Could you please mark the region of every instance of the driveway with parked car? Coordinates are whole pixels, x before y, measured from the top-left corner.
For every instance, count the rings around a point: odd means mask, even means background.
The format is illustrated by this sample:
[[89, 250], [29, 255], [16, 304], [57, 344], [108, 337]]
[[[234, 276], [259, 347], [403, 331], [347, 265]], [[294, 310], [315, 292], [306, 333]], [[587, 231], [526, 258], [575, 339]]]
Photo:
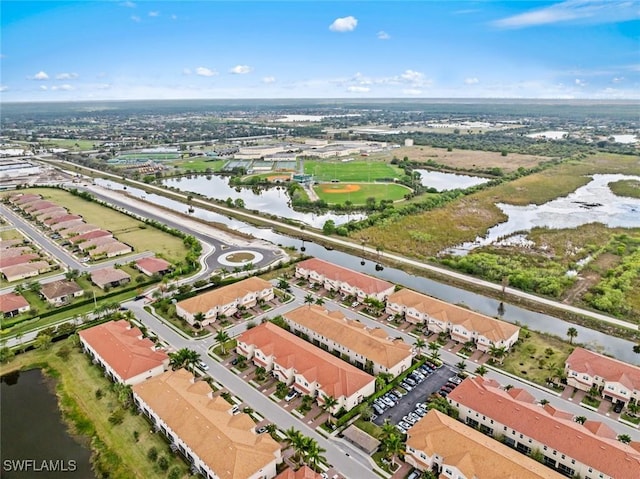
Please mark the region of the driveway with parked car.
[[[417, 373], [425, 377], [422, 380], [417, 374], [408, 379], [406, 384], [412, 389], [407, 394], [398, 399], [398, 395], [394, 393], [385, 395], [373, 405], [377, 418], [373, 421], [380, 426], [388, 419], [390, 423], [395, 425], [402, 421], [404, 417], [415, 411], [417, 404], [426, 402], [429, 396], [439, 391], [444, 387], [451, 377], [456, 375], [457, 370], [445, 365], [440, 368], [433, 369], [426, 365], [423, 369], [417, 369]], [[410, 383], [415, 383], [415, 387]], [[384, 411], [381, 411], [384, 405]]]

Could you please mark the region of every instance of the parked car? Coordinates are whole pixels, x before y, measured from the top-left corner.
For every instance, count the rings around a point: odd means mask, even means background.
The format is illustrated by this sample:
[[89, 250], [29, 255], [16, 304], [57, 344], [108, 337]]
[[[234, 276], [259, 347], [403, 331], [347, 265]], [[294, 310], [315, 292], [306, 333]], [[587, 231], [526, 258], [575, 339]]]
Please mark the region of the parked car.
[[260, 427], [256, 430], [257, 434], [261, 434], [267, 431], [267, 425], [265, 425]]
[[390, 407], [391, 407], [395, 406], [395, 402], [391, 399], [390, 398], [385, 396], [386, 397], [382, 397], [383, 402], [389, 406]]
[[351, 307], [355, 308], [355, 307], [359, 306], [360, 303], [358, 301], [354, 301], [351, 305]]
[[236, 357], [237, 358], [234, 358], [231, 362], [232, 365], [237, 365], [239, 361], [240, 360]]
[[464, 380], [458, 376], [454, 376], [450, 378], [449, 377], [449, 381], [455, 384], [459, 385]]
[[407, 429], [406, 429], [399, 424], [397, 424], [396, 427], [402, 434], [406, 434]]
[[412, 425], [404, 421], [401, 421], [397, 424], [406, 430], [410, 429]]
[[447, 386], [448, 385], [443, 385], [441, 388], [442, 391], [447, 391], [445, 392], [449, 393], [455, 388], [451, 387]]
[[621, 402], [617, 402], [614, 406], [614, 412], [617, 413], [621, 413], [623, 408], [623, 403]]
[[431, 374], [433, 370], [426, 365], [421, 365], [418, 369], [422, 371], [425, 374]]
[[407, 478], [408, 479], [418, 479], [421, 477], [422, 473], [422, 472], [418, 470], [414, 470]]
[[406, 392], [402, 392], [402, 391], [398, 389], [394, 389], [393, 392], [393, 393], [401, 398], [402, 397], [406, 395]]
[[373, 407], [374, 410], [377, 415], [380, 415], [384, 413], [384, 408], [383, 408], [376, 404], [374, 404]]
[[285, 397], [285, 401], [289, 402], [290, 401], [294, 399], [294, 398], [298, 396], [298, 392], [292, 389], [289, 392]]
[[427, 414], [427, 410], [426, 412], [425, 410], [420, 408], [416, 408], [414, 411], [418, 416], [423, 417]]
[[240, 413], [241, 411], [237, 405], [234, 405], [231, 410], [233, 415], [241, 414]]
[[416, 381], [409, 377], [407, 377], [404, 381], [413, 386], [414, 386], [418, 383]]
[[438, 390], [438, 394], [442, 396], [442, 397], [446, 397], [448, 394], [448, 392], [444, 390], [440, 390], [439, 392]]
[[209, 368], [207, 364], [202, 361], [198, 361], [197, 366], [201, 369], [205, 371], [207, 371]]
[[408, 391], [410, 391], [414, 388], [413, 387], [404, 381], [401, 384], [402, 387]]

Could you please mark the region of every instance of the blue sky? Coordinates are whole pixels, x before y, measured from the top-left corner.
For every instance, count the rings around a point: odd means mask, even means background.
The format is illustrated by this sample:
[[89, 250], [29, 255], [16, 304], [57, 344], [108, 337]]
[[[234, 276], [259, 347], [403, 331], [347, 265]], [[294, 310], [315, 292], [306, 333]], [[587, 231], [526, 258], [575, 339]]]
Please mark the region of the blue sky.
[[1, 0], [0, 89], [2, 101], [32, 101], [207, 98], [553, 98], [639, 99], [640, 95], [640, 0], [492, 1], [304, 1], [96, 1], [38, 2]]

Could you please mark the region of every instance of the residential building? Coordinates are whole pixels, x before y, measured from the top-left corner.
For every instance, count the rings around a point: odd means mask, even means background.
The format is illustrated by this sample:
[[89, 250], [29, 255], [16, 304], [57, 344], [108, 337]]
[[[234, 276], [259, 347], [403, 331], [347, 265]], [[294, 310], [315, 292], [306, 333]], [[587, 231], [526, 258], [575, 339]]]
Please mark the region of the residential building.
[[434, 409], [432, 409], [407, 431], [405, 462], [422, 471], [434, 471], [437, 477], [453, 479], [561, 479], [562, 476], [533, 459], [529, 458], [470, 427]]
[[23, 296], [14, 292], [10, 292], [2, 295], [0, 295], [0, 311], [4, 317], [12, 317], [25, 312], [29, 311], [30, 305]]
[[77, 244], [77, 247], [82, 251], [86, 251], [90, 249], [95, 248], [102, 245], [112, 243], [117, 241], [117, 239], [110, 235], [102, 235], [95, 238], [88, 239]]
[[344, 295], [350, 295], [355, 296], [361, 301], [367, 298], [374, 298], [383, 302], [394, 290], [394, 285], [390, 283], [368, 275], [361, 273], [315, 258], [311, 258], [297, 264], [295, 273], [296, 277], [304, 278], [313, 283], [321, 284], [325, 289], [342, 293]]
[[453, 340], [462, 343], [473, 341], [478, 349], [482, 351], [488, 351], [492, 346], [510, 348], [518, 341], [520, 327], [510, 323], [492, 318], [459, 306], [454, 305], [408, 289], [403, 289], [390, 295], [387, 301], [387, 313], [404, 315], [408, 322], [426, 324], [429, 331], [436, 333], [448, 332]]
[[56, 207], [60, 206], [50, 201], [44, 200], [39, 200], [27, 203], [22, 206], [23, 211], [35, 216], [41, 211], [43, 211], [48, 208]]
[[52, 268], [47, 261], [36, 261], [34, 262], [24, 263], [0, 268], [0, 272], [4, 275], [7, 282], [12, 282], [36, 276], [48, 271]]
[[123, 285], [129, 282], [131, 278], [129, 274], [122, 270], [110, 267], [100, 269], [90, 272], [91, 281], [97, 286], [102, 289], [116, 287]]
[[67, 238], [81, 234], [84, 234], [101, 229], [97, 226], [92, 224], [82, 223], [59, 231], [59, 233], [63, 238]]
[[96, 230], [90, 232], [74, 236], [69, 239], [71, 243], [76, 244], [84, 242], [89, 240], [98, 238], [103, 237], [112, 237], [112, 233], [108, 231], [104, 230]]
[[237, 312], [239, 307], [249, 308], [255, 306], [259, 300], [269, 301], [274, 298], [273, 285], [269, 282], [257, 277], [251, 277], [235, 283], [203, 293], [191, 298], [176, 303], [176, 314], [190, 323], [194, 324], [194, 316], [199, 313], [204, 313], [204, 319], [201, 323], [202, 327], [214, 322], [220, 316], [230, 316]]
[[8, 247], [1, 250], [0, 260], [25, 254], [33, 252], [32, 248], [28, 246], [18, 246], [14, 247]]
[[548, 405], [540, 406], [531, 394], [520, 388], [502, 389], [497, 381], [478, 377], [466, 379], [447, 396], [448, 402], [458, 410], [460, 420], [490, 436], [502, 438], [504, 443], [527, 455], [538, 455], [546, 465], [569, 477], [577, 475], [585, 479], [634, 479], [640, 472], [640, 443], [635, 443], [636, 448], [617, 441], [617, 433], [601, 422], [587, 421], [582, 425], [574, 421], [573, 415]]
[[82, 288], [78, 284], [71, 280], [59, 280], [50, 283], [42, 284], [40, 292], [45, 300], [54, 305], [59, 305], [64, 304], [70, 301], [74, 298], [82, 296], [84, 292]]
[[360, 403], [365, 398], [375, 392], [375, 378], [350, 364], [319, 348], [311, 346], [307, 342], [270, 322], [266, 322], [243, 333], [237, 338], [237, 351], [251, 360], [258, 366], [262, 366], [273, 374], [278, 380], [284, 382], [302, 394], [314, 397], [320, 405], [324, 404], [325, 397], [332, 397], [338, 402], [329, 412], [334, 413], [343, 408], [348, 411]]
[[18, 205], [22, 205], [37, 200], [42, 199], [42, 195], [37, 194], [26, 193], [28, 194], [18, 194], [10, 196], [10, 202]]
[[48, 208], [44, 210], [39, 211], [36, 217], [36, 221], [43, 222], [50, 219], [59, 217], [68, 216], [69, 212], [64, 207], [58, 206], [53, 206], [55, 207]]
[[302, 333], [306, 335], [313, 344], [342, 357], [349, 360], [352, 364], [373, 374], [388, 373], [397, 376], [411, 366], [412, 358], [412, 347], [401, 339], [393, 339], [381, 328], [368, 328], [361, 322], [354, 320], [349, 320], [339, 311], [330, 312], [319, 306], [311, 305], [297, 308], [282, 315], [294, 334]]
[[33, 253], [23, 254], [12, 256], [5, 257], [4, 253], [0, 259], [0, 268], [4, 268], [10, 266], [21, 264], [29, 263], [31, 261], [41, 257], [37, 254]]
[[206, 381], [196, 381], [193, 375], [185, 369], [169, 371], [132, 387], [135, 404], [151, 421], [156, 429], [162, 431], [176, 449], [188, 459], [194, 469], [208, 479], [270, 479], [276, 477], [276, 465], [282, 461], [280, 445], [267, 434], [256, 434], [254, 421], [246, 413], [233, 414], [232, 405], [220, 396], [215, 396]]
[[43, 219], [41, 222], [48, 226], [67, 221], [82, 219], [82, 216], [65, 213], [65, 214], [50, 216], [46, 219]]
[[276, 479], [323, 479], [320, 473], [317, 473], [307, 466], [304, 465], [296, 470], [289, 468], [286, 469], [276, 476]]
[[577, 346], [565, 361], [565, 370], [567, 378], [567, 384], [581, 390], [588, 391], [592, 388], [598, 389], [602, 397], [609, 401], [625, 405], [632, 401], [636, 402], [640, 401], [640, 367], [629, 364], [588, 350]]
[[83, 348], [106, 372], [109, 377], [114, 381], [130, 385], [134, 385], [163, 373], [169, 366], [170, 358], [164, 350], [156, 348], [155, 344], [149, 339], [144, 337], [140, 329], [132, 326], [125, 320], [104, 323], [84, 330], [79, 331], [78, 335]]
[[135, 261], [135, 266], [139, 271], [148, 276], [153, 276], [154, 274], [163, 275], [169, 273], [171, 270], [171, 264], [167, 261], [161, 258], [153, 257], [147, 257]]
[[2, 250], [2, 254], [4, 255], [5, 251], [10, 248], [14, 249], [13, 248], [23, 243], [23, 239], [9, 239], [1, 240], [0, 238], [0, 250]]
[[72, 227], [80, 225], [85, 223], [83, 219], [72, 219], [74, 220], [69, 220], [54, 224], [50, 226], [50, 229], [55, 232], [61, 231]]
[[97, 258], [104, 257], [109, 258], [118, 256], [130, 253], [133, 251], [133, 247], [118, 241], [113, 242], [97, 246], [96, 248], [89, 251], [89, 256], [92, 258]]

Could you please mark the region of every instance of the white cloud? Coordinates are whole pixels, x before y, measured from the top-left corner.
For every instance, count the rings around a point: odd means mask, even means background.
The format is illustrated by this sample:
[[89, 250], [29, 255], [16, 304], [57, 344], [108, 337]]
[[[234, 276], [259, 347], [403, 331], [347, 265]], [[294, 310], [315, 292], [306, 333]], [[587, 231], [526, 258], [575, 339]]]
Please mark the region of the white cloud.
[[148, 16], [153, 17], [157, 17], [161, 14], [157, 11], [149, 11], [148, 14]]
[[195, 71], [197, 75], [201, 76], [210, 77], [217, 75], [218, 73], [215, 71], [205, 67], [197, 67]]
[[336, 32], [344, 32], [353, 31], [356, 27], [359, 21], [355, 17], [351, 16], [346, 16], [348, 17], [337, 18], [329, 27], [330, 30]]
[[470, 85], [477, 84], [479, 83], [479, 79], [475, 77], [469, 77], [471, 78], [466, 78], [464, 81], [465, 84]]
[[182, 73], [184, 74], [182, 75], [190, 75], [192, 74], [192, 70], [188, 68], [184, 68]]
[[370, 89], [369, 87], [361, 86], [349, 86], [347, 89], [348, 92], [355, 93], [366, 93], [370, 91]]
[[612, 79], [612, 83], [616, 83], [614, 84], [620, 83], [624, 81], [624, 77], [615, 77]]
[[56, 79], [59, 80], [70, 80], [78, 78], [79, 74], [72, 72], [64, 72], [66, 73], [61, 73], [56, 75]]
[[423, 80], [425, 74], [412, 70], [409, 69], [402, 73], [400, 76], [403, 80], [411, 82], [419, 82]]
[[41, 90], [45, 91], [49, 89], [48, 88], [46, 85], [40, 85], [39, 89], [40, 87], [40, 91]]
[[49, 75], [45, 72], [44, 71], [40, 71], [30, 78], [29, 76], [29, 79], [42, 81], [47, 80], [49, 79]]
[[575, 85], [580, 86], [578, 87], [583, 87], [587, 85], [587, 82], [581, 79], [575, 79], [574, 81]]
[[564, 0], [566, 1], [495, 21], [493, 25], [500, 28], [524, 28], [532, 26], [554, 24], [564, 22], [570, 22], [586, 24], [601, 24], [632, 20], [640, 18], [640, 11], [637, 7], [637, 3], [626, 0]]
[[131, 20], [137, 23], [139, 23], [141, 20], [139, 16], [133, 15], [129, 18], [131, 18]]
[[387, 32], [383, 31], [379, 31], [377, 34], [377, 38], [381, 40], [389, 40], [391, 37]]
[[63, 84], [61, 85], [55, 85], [51, 87], [51, 90], [54, 91], [70, 91], [74, 89], [72, 85], [68, 84]]
[[409, 95], [418, 95], [422, 94], [422, 91], [418, 89], [405, 89], [401, 92], [404, 94]]
[[102, 90], [107, 90], [111, 88], [112, 86], [111, 84], [107, 83], [103, 83], [95, 85], [95, 89]]
[[253, 69], [249, 66], [247, 65], [237, 65], [231, 69], [229, 73], [236, 74], [246, 74], [250, 73]]
[[268, 84], [274, 83], [276, 82], [276, 78], [273, 76], [266, 76], [268, 77], [264, 77], [262, 80], [263, 83]]
[[0, 85], [0, 92], [3, 92], [8, 90], [9, 88], [8, 86], [4, 85]]
[[125, 1], [121, 3], [120, 2], [120, 6], [122, 6], [128, 8], [136, 8], [136, 4], [134, 2], [130, 1]]

